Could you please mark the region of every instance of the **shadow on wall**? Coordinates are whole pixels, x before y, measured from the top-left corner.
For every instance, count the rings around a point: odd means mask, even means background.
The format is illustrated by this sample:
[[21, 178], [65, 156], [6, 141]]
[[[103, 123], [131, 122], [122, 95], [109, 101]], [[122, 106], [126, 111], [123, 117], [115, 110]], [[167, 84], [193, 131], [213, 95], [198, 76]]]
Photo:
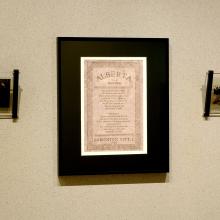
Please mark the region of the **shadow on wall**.
[[[207, 71], [205, 78], [204, 85], [203, 84], [201, 88], [200, 91], [201, 89], [202, 103], [202, 116], [204, 116], [205, 106], [207, 87], [208, 73]], [[210, 119], [210, 117], [204, 117], [202, 118], [206, 121]]]
[[208, 71], [206, 74], [204, 83], [201, 88], [202, 102], [202, 109], [204, 112], [205, 105], [206, 93], [207, 83], [208, 75]]
[[169, 182], [167, 173], [145, 173], [143, 174], [121, 174], [95, 175], [75, 176], [63, 176], [59, 177], [59, 182], [61, 186], [68, 186], [87, 185], [97, 185], [118, 184], [128, 184], [149, 183], [162, 183]]
[[[204, 113], [205, 104], [206, 92], [206, 85], [203, 85], [201, 88], [202, 103], [202, 117]], [[208, 120], [208, 118], [206, 117], [204, 117], [204, 120]]]

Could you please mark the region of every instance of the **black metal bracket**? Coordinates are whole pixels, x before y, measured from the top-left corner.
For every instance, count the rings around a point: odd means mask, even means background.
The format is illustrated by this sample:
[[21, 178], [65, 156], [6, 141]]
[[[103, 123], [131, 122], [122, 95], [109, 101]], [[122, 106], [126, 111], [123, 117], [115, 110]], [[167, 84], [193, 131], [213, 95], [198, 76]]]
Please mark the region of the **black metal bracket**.
[[210, 113], [210, 109], [211, 95], [212, 89], [213, 77], [214, 71], [210, 70], [209, 72], [208, 70], [208, 75], [207, 86], [206, 93], [205, 106], [204, 113], [204, 117], [209, 117]]
[[17, 119], [18, 117], [18, 98], [19, 82], [19, 70], [15, 69], [13, 73], [13, 97], [12, 112], [12, 117], [13, 119]]

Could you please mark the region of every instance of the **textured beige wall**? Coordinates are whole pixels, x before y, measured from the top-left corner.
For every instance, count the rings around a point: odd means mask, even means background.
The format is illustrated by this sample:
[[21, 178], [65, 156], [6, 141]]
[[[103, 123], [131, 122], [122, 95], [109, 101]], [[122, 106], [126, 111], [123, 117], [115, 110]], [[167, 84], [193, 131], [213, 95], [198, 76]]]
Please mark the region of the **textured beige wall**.
[[[21, 72], [21, 83], [22, 90], [20, 106], [20, 119], [16, 124], [9, 120], [0, 120], [0, 220], [20, 220], [41, 219], [50, 220], [89, 219], [100, 220], [167, 219], [172, 220], [187, 219], [220, 219], [220, 134], [220, 118], [213, 118], [207, 121], [203, 119], [202, 95], [201, 88], [204, 83], [206, 71], [210, 69], [220, 72], [220, 0], [179, 0], [141, 0], [65, 0], [61, 1], [55, 0], [0, 0], [0, 72], [8, 72], [15, 68], [19, 68]], [[105, 176], [57, 179], [57, 136], [56, 65], [56, 36], [109, 36], [132, 37], [170, 37], [170, 157], [171, 172], [162, 183], [164, 176], [150, 174], [140, 175]]]

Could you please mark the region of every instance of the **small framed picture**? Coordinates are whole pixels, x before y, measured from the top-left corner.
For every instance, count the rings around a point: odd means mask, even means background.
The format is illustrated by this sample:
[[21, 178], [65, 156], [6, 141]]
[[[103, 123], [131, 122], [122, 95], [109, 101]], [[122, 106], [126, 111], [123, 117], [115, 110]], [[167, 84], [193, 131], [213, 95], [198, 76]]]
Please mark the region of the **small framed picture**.
[[58, 73], [58, 134], [59, 138], [58, 145], [58, 172], [60, 176], [67, 175], [92, 174], [127, 173], [154, 172], [169, 172], [169, 166], [169, 49], [168, 38], [91, 38], [57, 37]]
[[215, 114], [220, 116], [220, 74], [214, 74], [213, 79], [212, 91], [211, 100], [210, 112], [211, 114]]
[[205, 117], [212, 116], [220, 116], [220, 73], [216, 73], [213, 71], [208, 71], [206, 94], [205, 107], [204, 115]]

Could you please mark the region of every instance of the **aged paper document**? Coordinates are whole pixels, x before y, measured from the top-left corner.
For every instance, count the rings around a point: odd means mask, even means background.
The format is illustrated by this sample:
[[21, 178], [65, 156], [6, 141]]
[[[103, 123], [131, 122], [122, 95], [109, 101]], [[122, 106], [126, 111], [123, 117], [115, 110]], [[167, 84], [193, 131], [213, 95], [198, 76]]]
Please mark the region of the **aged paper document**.
[[146, 117], [147, 105], [147, 84], [146, 80], [147, 74], [147, 57], [81, 57], [81, 155], [97, 155], [132, 154], [147, 154], [147, 115]]

